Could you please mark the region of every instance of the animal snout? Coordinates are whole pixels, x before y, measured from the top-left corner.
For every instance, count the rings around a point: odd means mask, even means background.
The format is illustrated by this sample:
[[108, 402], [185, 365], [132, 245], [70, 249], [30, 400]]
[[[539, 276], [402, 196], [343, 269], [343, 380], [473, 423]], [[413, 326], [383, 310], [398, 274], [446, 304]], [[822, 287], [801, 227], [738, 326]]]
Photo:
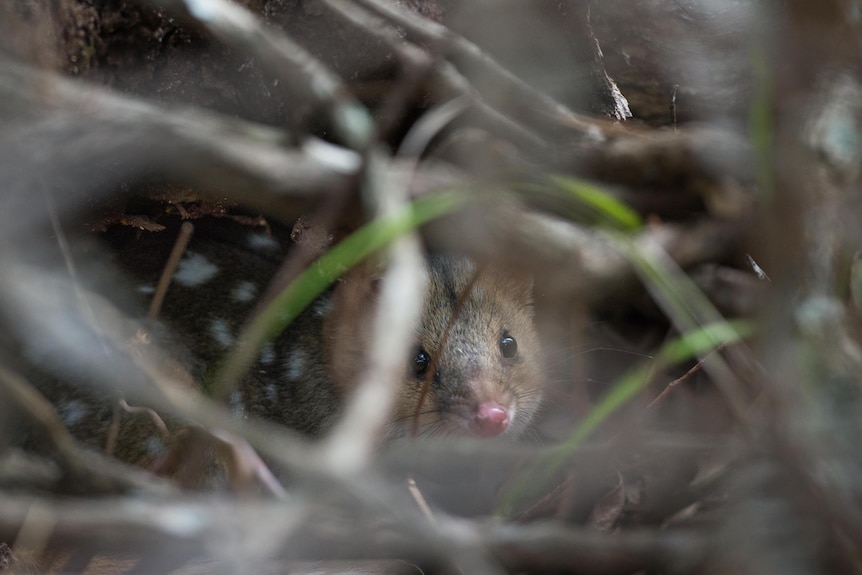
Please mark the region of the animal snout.
[[481, 437], [494, 437], [503, 433], [507, 428], [509, 424], [509, 414], [507, 409], [501, 405], [495, 402], [487, 402], [479, 405], [470, 422], [470, 429], [477, 435]]

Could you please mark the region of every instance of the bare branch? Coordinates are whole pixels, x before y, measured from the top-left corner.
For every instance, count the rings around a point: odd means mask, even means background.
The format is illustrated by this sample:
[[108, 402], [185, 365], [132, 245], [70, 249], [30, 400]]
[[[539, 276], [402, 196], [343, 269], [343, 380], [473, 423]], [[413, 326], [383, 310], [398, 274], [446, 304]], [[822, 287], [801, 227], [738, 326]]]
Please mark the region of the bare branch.
[[293, 102], [296, 107], [302, 103], [326, 109], [338, 136], [348, 147], [361, 151], [369, 146], [375, 134], [375, 128], [367, 110], [356, 101], [337, 76], [332, 73], [306, 50], [286, 35], [265, 27], [253, 14], [237, 4], [224, 0], [160, 0], [159, 4], [195, 20], [223, 42], [255, 57], [277, 77], [281, 86], [298, 94], [301, 101]]
[[[310, 138], [299, 148], [282, 131], [194, 109], [167, 109], [91, 85], [2, 60], [0, 67], [0, 98], [18, 114], [0, 133], [0, 168], [14, 189], [30, 190], [36, 175], [52, 190], [64, 191], [54, 196], [60, 210], [80, 200], [82, 190], [92, 195], [136, 172], [160, 170], [178, 176], [204, 190], [217, 190], [229, 199], [250, 203], [275, 214], [283, 210], [284, 195], [314, 196], [343, 189], [360, 165], [359, 156]], [[25, 216], [33, 211], [24, 205], [11, 212]], [[127, 167], [118, 173], [117, 164]], [[14, 217], [8, 223], [19, 223]]]

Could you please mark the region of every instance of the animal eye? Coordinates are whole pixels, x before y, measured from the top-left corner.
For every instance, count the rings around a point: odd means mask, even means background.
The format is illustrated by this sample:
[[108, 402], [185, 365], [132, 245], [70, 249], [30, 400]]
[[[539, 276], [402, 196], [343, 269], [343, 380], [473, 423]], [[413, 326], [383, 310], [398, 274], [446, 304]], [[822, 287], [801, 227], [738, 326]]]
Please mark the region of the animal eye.
[[426, 374], [431, 361], [429, 356], [425, 351], [420, 349], [414, 357], [413, 364], [414, 374], [418, 377], [422, 377]]
[[504, 333], [500, 340], [499, 345], [502, 356], [507, 359], [512, 359], [517, 355], [518, 347], [516, 340], [509, 335], [508, 332], [504, 332]]

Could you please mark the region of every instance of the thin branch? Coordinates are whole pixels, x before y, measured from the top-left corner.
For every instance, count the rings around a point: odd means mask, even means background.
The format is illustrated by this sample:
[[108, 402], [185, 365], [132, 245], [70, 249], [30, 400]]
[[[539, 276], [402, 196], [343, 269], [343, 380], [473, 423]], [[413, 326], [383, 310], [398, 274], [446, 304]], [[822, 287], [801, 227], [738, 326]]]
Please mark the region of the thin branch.
[[375, 138], [375, 126], [368, 112], [351, 94], [340, 79], [305, 49], [284, 33], [267, 27], [253, 14], [238, 4], [223, 0], [159, 0], [158, 5], [166, 7], [174, 12], [194, 19], [220, 40], [242, 52], [253, 56], [279, 79], [279, 86], [296, 92], [305, 103], [326, 109], [337, 135], [344, 144], [355, 150], [365, 150]]
[[162, 272], [147, 314], [147, 319], [151, 321], [156, 319], [160, 311], [169, 287], [172, 278], [188, 245], [194, 230], [193, 225], [189, 222], [184, 222], [181, 226], [178, 236]]
[[406, 30], [408, 38], [419, 44], [439, 46], [448, 59], [465, 69], [477, 70], [485, 82], [472, 87], [494, 108], [511, 118], [517, 118], [519, 123], [535, 129], [550, 141], [573, 141], [584, 138], [593, 139], [605, 137], [599, 123], [577, 114], [547, 95], [534, 88], [504, 68], [473, 43], [444, 26], [405, 9], [397, 4], [380, 0], [352, 0]]
[[[331, 433], [322, 456], [328, 468], [349, 474], [368, 462], [383, 433], [391, 412], [412, 344], [414, 326], [418, 323], [423, 305], [422, 296], [423, 286], [421, 273], [423, 258], [416, 235], [410, 235], [396, 241], [388, 250], [389, 267], [381, 284], [378, 305], [372, 326], [371, 347], [367, 355], [367, 365], [358, 375], [358, 385], [340, 421]], [[408, 186], [388, 169], [389, 165], [379, 151], [370, 155], [363, 188], [376, 216], [389, 216], [401, 210], [408, 200]]]
[[399, 32], [385, 20], [353, 3], [339, 0], [321, 0], [322, 4], [343, 21], [359, 32], [376, 39], [397, 55], [404, 73], [400, 79], [387, 91], [386, 100], [379, 114], [379, 138], [383, 140], [396, 129], [400, 120], [412, 102], [411, 97], [426, 80], [439, 57], [431, 46], [423, 50], [403, 40]]
[[82, 454], [75, 440], [68, 431], [52, 405], [22, 377], [0, 365], [0, 384], [5, 390], [5, 395], [38, 425], [61, 457], [64, 465], [73, 475], [84, 475], [87, 471]]
[[[42, 368], [49, 370], [63, 369], [63, 377], [76, 377], [102, 389], [118, 389], [129, 399], [163, 413], [194, 421], [208, 428], [223, 429], [248, 440], [256, 449], [270, 457], [280, 465], [301, 475], [312, 475], [319, 473], [308, 454], [307, 446], [295, 435], [275, 424], [260, 422], [243, 422], [223, 407], [195, 392], [193, 382], [181, 380], [174, 362], [152, 346], [142, 346], [134, 340], [139, 325], [125, 317], [112, 305], [103, 298], [87, 293], [89, 303], [95, 314], [95, 324], [90, 324], [87, 318], [68, 314], [71, 291], [67, 283], [49, 273], [26, 265], [7, 262], [8, 275], [0, 277], [1, 303], [18, 329], [17, 336], [25, 342], [52, 341], [52, 354], [42, 359]], [[96, 333], [100, 333], [113, 346], [109, 354], [104, 354], [90, 345]], [[77, 358], [71, 370], [67, 358]], [[57, 325], [57, 317], [65, 318], [64, 325]]]
[[[480, 260], [520, 266], [538, 276], [547, 275], [569, 283], [567, 289], [586, 305], [605, 303], [625, 296], [638, 286], [634, 269], [617, 246], [587, 227], [538, 212], [524, 210], [519, 203], [502, 201], [500, 194], [492, 194], [493, 202], [481, 202], [482, 210], [469, 210], [444, 218], [441, 222], [431, 225], [428, 234], [436, 247], [466, 251]], [[743, 220], [706, 220], [693, 224], [664, 223], [645, 227], [634, 240], [638, 244], [651, 243], [662, 247], [681, 268], [689, 267], [696, 264], [721, 259], [742, 243], [747, 222]]]
[[[438, 528], [417, 515], [422, 524], [399, 524], [383, 529], [356, 529], [357, 524], [344, 524], [346, 510], [319, 502], [313, 505], [285, 502], [230, 502], [219, 499], [150, 502], [143, 508], [136, 497], [106, 502], [51, 502], [51, 512], [37, 528], [49, 529], [54, 543], [65, 547], [78, 546], [98, 552], [147, 553], [148, 549], [186, 550], [200, 552], [199, 560], [255, 562], [277, 557], [282, 560], [395, 559], [423, 562], [467, 544], [483, 549], [511, 572], [578, 568], [579, 572], [629, 573], [641, 570], [693, 572], [708, 559], [712, 545], [708, 535], [682, 531], [630, 531], [606, 535], [591, 529], [568, 529], [556, 524], [537, 524], [525, 526], [487, 524], [440, 518]], [[37, 500], [0, 496], [0, 540], [16, 532]], [[372, 517], [347, 513], [356, 522], [366, 522]]]
[[683, 383], [697, 372], [701, 370], [706, 359], [711, 355], [719, 352], [725, 348], [727, 344], [723, 344], [710, 352], [704, 357], [699, 359], [685, 374], [667, 384], [666, 386], [646, 407], [647, 411], [652, 411], [658, 408], [671, 391], [675, 387]]
[[113, 460], [101, 456], [97, 453], [82, 449], [66, 428], [51, 404], [25, 380], [18, 374], [0, 365], [0, 383], [5, 397], [30, 418], [28, 425], [34, 424], [39, 428], [59, 456], [65, 472], [55, 487], [80, 493], [86, 493], [91, 490], [104, 494], [132, 490], [153, 495], [166, 495], [174, 492], [169, 486], [144, 473], [120, 464]]
[[[357, 154], [310, 138], [300, 147], [290, 146], [290, 139], [283, 131], [196, 109], [166, 108], [59, 75], [22, 66], [0, 57], [0, 100], [19, 111], [16, 122], [9, 122], [0, 134], [0, 168], [10, 186], [7, 191], [33, 189], [35, 177], [50, 189], [69, 193], [53, 194], [60, 214], [87, 195], [129, 179], [137, 171], [165, 170], [204, 191], [219, 190], [222, 199], [235, 201], [275, 214], [283, 211], [284, 195], [307, 197], [344, 190], [362, 164]], [[9, 206], [20, 219], [9, 217], [7, 221], [27, 230], [34, 218], [31, 204]], [[10, 193], [3, 199], [11, 203]], [[85, 174], [79, 166], [88, 166]], [[9, 226], [14, 233], [18, 226]]]

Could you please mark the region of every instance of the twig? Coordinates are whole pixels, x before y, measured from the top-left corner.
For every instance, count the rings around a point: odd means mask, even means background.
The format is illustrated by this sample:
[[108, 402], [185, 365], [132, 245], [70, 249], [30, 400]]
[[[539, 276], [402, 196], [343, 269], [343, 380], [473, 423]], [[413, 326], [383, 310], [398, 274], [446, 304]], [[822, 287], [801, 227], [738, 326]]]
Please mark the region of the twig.
[[[4, 200], [11, 201], [14, 191], [26, 196], [36, 180], [55, 192], [52, 196], [60, 213], [69, 207], [77, 207], [83, 194], [92, 194], [121, 174], [127, 178], [137, 169], [162, 170], [178, 176], [202, 190], [217, 190], [227, 198], [277, 215], [284, 212], [284, 195], [317, 196], [346, 188], [361, 164], [357, 154], [332, 146], [291, 148], [283, 131], [196, 109], [170, 109], [45, 71], [37, 71], [0, 57], [0, 100], [37, 120], [25, 126], [11, 123], [0, 135], [0, 170], [10, 185]], [[32, 205], [9, 207], [22, 210], [6, 220], [5, 234], [15, 238], [32, 227]], [[79, 166], [89, 166], [86, 182], [80, 174]], [[97, 171], [103, 164], [112, 166], [110, 170]], [[126, 169], [117, 171], [118, 163]]]
[[427, 502], [418, 487], [415, 480], [412, 476], [408, 476], [406, 481], [407, 481], [408, 490], [419, 508], [423, 514], [432, 524], [437, 525], [436, 519]]
[[409, 38], [413, 38], [418, 43], [441, 47], [444, 54], [467, 69], [478, 70], [485, 80], [482, 86], [473, 86], [490, 105], [510, 118], [518, 118], [518, 122], [539, 131], [544, 137], [552, 141], [566, 140], [571, 141], [581, 138], [601, 138], [604, 131], [599, 124], [573, 112], [552, 98], [534, 88], [501, 66], [472, 42], [454, 33], [444, 26], [409, 11], [395, 4], [378, 0], [352, 0], [406, 30]]
[[[398, 524], [384, 532], [343, 524], [344, 505], [317, 503], [311, 507], [303, 503], [244, 501], [225, 501], [221, 499], [150, 502], [144, 508], [136, 497], [107, 502], [50, 502], [53, 541], [66, 546], [80, 546], [99, 552], [145, 552], [154, 545], [167, 550], [198, 550], [203, 556], [198, 559], [255, 561], [270, 557], [293, 560], [398, 558], [412, 562], [444, 557], [466, 544], [483, 550], [511, 572], [569, 569], [575, 564], [581, 572], [628, 573], [640, 570], [694, 572], [707, 558], [712, 545], [709, 534], [683, 531], [632, 530], [613, 534], [599, 533], [592, 529], [567, 529], [555, 523], [522, 526], [486, 524], [440, 518], [437, 528], [415, 514], [415, 523]], [[17, 531], [35, 500], [0, 496], [0, 539]], [[367, 522], [371, 517], [352, 515], [355, 519]]]
[[[405, 95], [425, 76], [430, 77], [430, 84], [436, 87], [438, 99], [463, 98], [470, 103], [473, 117], [488, 128], [522, 148], [547, 159], [548, 151], [547, 133], [536, 127], [551, 126], [552, 132], [567, 139], [576, 139], [584, 135], [600, 139], [603, 130], [599, 124], [569, 111], [546, 95], [535, 90], [501, 67], [472, 43], [434, 22], [390, 3], [379, 4], [362, 1], [340, 2], [333, 0], [323, 0], [330, 9], [361, 32], [386, 44], [400, 59], [406, 75], [400, 89], [390, 93], [384, 119], [381, 125], [381, 133], [386, 133], [400, 108], [395, 102], [406, 103]], [[482, 71], [483, 77], [493, 79], [493, 85], [484, 90], [470, 82], [453, 64], [442, 57], [448, 54], [460, 62], [466, 61], [465, 68]], [[395, 26], [412, 34], [417, 44], [423, 45], [424, 51], [418, 49], [395, 32]], [[562, 124], [575, 125], [581, 133], [574, 133]], [[508, 106], [513, 100], [519, 102], [519, 109], [514, 111]], [[554, 114], [544, 115], [551, 109], [557, 110]], [[382, 27], [376, 15], [384, 18]], [[558, 122], [551, 118], [556, 113]], [[410, 19], [413, 25], [404, 25]]]
[[[463, 220], [457, 215], [446, 218], [447, 234], [433, 236], [440, 247], [466, 249], [482, 261], [501, 261], [521, 266], [539, 276], [553, 272], [555, 277], [577, 278], [573, 285], [585, 305], [608, 302], [625, 296], [637, 285], [634, 270], [617, 246], [585, 227], [539, 213], [526, 211], [498, 201], [498, 206], [485, 206], [483, 213], [471, 212]], [[741, 243], [745, 221], [707, 221], [691, 225], [663, 224], [646, 227], [638, 236], [638, 242], [654, 242], [662, 246], [681, 268], [724, 257]], [[458, 238], [458, 245], [445, 243], [450, 238]]]
[[[96, 388], [118, 390], [128, 399], [168, 414], [195, 421], [205, 427], [226, 430], [249, 440], [256, 449], [287, 469], [296, 471], [299, 475], [319, 473], [304, 443], [285, 429], [270, 423], [241, 421], [225, 408], [195, 392], [186, 382], [179, 379], [172, 363], [156, 349], [135, 344], [130, 337], [137, 328], [137, 324], [127, 319], [108, 301], [92, 294], [86, 294], [96, 315], [97, 325], [88, 324], [87, 318], [75, 316], [69, 320], [75, 328], [58, 330], [53, 318], [68, 316], [69, 286], [46, 272], [22, 264], [6, 262], [8, 275], [0, 275], [0, 293], [8, 310], [16, 312], [12, 319], [25, 340], [44, 338], [53, 344], [57, 357], [77, 357], [78, 376]], [[108, 355], [89, 362], [95, 352], [89, 344], [93, 330], [101, 330], [106, 341], [118, 346]]]
[[0, 386], [4, 387], [9, 398], [35, 421], [43, 430], [62, 459], [64, 465], [74, 475], [83, 475], [87, 471], [80, 451], [75, 440], [68, 431], [51, 404], [21, 376], [0, 365]]
[[[0, 388], [13, 404], [21, 408], [44, 433], [60, 458], [64, 473], [52, 487], [65, 492], [71, 489], [81, 494], [96, 491], [103, 494], [125, 491], [133, 489], [142, 494], [157, 495], [167, 495], [174, 492], [171, 488], [142, 472], [117, 463], [91, 451], [81, 449], [64, 425], [51, 404], [25, 380], [12, 371], [0, 366]], [[7, 541], [13, 538], [7, 537]]]
[[336, 134], [345, 145], [356, 150], [365, 150], [375, 138], [375, 126], [367, 110], [355, 100], [339, 78], [301, 46], [284, 33], [267, 27], [249, 11], [237, 4], [224, 0], [158, 0], [158, 5], [166, 7], [178, 14], [186, 14], [190, 16], [223, 42], [253, 56], [279, 79], [279, 87], [296, 91], [304, 101], [314, 107], [326, 108]]
[[194, 229], [193, 225], [189, 222], [184, 222], [180, 227], [178, 236], [162, 272], [150, 305], [147, 316], [148, 320], [152, 321], [157, 318], [169, 287], [170, 282], [176, 270], [192, 236]]
[[160, 436], [165, 440], [169, 438], [171, 434], [163, 420], [154, 410], [147, 407], [135, 406], [131, 406], [122, 398], [117, 401], [118, 406], [128, 413], [132, 414], [139, 413], [147, 415], [151, 420], [158, 431]]
[[[376, 313], [372, 325], [371, 346], [366, 356], [367, 364], [358, 377], [358, 385], [345, 409], [344, 415], [330, 434], [322, 456], [326, 466], [337, 472], [353, 473], [367, 463], [376, 446], [388, 420], [412, 341], [412, 330], [420, 318], [422, 303], [422, 255], [416, 235], [409, 235], [398, 240], [388, 248], [389, 267], [381, 283]], [[390, 171], [388, 163], [378, 150], [369, 155], [363, 191], [376, 216], [390, 215], [403, 208], [408, 198], [407, 186]]]
[[725, 348], [727, 344], [722, 344], [703, 357], [682, 376], [668, 383], [661, 393], [646, 406], [646, 410], [649, 411], [656, 409], [673, 388], [682, 383], [702, 368], [706, 358], [715, 353], [719, 352]]
[[355, 29], [380, 41], [397, 55], [404, 72], [403, 76], [387, 91], [378, 122], [378, 139], [385, 140], [397, 128], [398, 122], [410, 105], [411, 97], [426, 79], [439, 55], [431, 46], [421, 50], [409, 42], [405, 42], [391, 25], [385, 20], [352, 2], [346, 2], [338, 0], [321, 0], [322, 4]]
[[[643, 237], [635, 244], [622, 243], [650, 295], [680, 333], [687, 333], [703, 326], [721, 324], [725, 320], [712, 304], [654, 237]], [[753, 433], [753, 423], [746, 391], [739, 377], [720, 355], [710, 354], [703, 358], [703, 367], [725, 399], [732, 414], [746, 433]]]
[[235, 490], [240, 491], [248, 484], [250, 479], [256, 479], [269, 495], [281, 499], [287, 499], [287, 492], [269, 468], [251, 446], [242, 438], [220, 430], [213, 430], [209, 433], [224, 447], [223, 451], [228, 451], [224, 455], [230, 461], [229, 473], [231, 482]]
[[[69, 275], [76, 298], [81, 310], [88, 316], [91, 321], [95, 322], [95, 318], [94, 314], [82, 292], [76, 266], [68, 240], [59, 219], [55, 205], [50, 193], [46, 190], [43, 184], [41, 188], [46, 205], [47, 214], [57, 241], [58, 246], [61, 251], [66, 269]], [[99, 343], [103, 352], [107, 354], [108, 346], [100, 336]]]

